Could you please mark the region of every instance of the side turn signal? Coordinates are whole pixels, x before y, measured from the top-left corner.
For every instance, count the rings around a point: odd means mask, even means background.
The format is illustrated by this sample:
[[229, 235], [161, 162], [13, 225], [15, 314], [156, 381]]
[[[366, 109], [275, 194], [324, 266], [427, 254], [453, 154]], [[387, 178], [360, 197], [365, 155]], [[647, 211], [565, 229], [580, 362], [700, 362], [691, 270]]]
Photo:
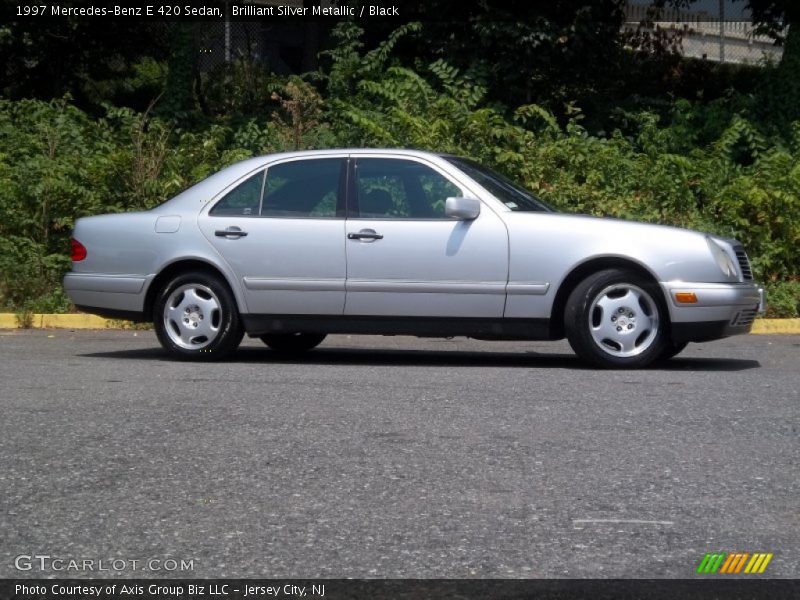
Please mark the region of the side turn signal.
[[691, 292], [676, 292], [674, 295], [677, 302], [682, 303], [697, 303], [698, 301], [695, 293]]

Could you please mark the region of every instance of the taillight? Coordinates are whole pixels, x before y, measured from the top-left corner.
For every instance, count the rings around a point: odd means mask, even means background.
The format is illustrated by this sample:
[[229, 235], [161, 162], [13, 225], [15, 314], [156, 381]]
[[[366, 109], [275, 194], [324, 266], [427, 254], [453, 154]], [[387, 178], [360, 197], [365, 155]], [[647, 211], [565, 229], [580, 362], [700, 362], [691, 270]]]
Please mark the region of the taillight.
[[71, 241], [71, 260], [75, 262], [81, 261], [85, 259], [87, 255], [87, 251], [85, 247], [77, 240], [73, 238]]

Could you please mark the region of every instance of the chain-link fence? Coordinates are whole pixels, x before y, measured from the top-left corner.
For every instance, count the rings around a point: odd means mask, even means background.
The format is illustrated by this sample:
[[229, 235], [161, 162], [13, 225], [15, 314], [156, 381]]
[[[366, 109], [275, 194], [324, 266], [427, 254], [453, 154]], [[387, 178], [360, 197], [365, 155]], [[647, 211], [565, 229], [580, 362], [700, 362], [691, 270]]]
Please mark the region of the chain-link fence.
[[780, 61], [782, 48], [776, 45], [771, 37], [757, 33], [750, 20], [750, 16], [743, 4], [735, 5], [727, 0], [717, 2], [699, 2], [696, 10], [655, 9], [650, 2], [629, 2], [626, 8], [626, 29], [631, 30], [642, 28], [678, 36], [678, 50], [686, 57], [726, 63], [745, 64], [761, 64]]
[[[771, 37], [757, 34], [752, 24], [744, 2], [733, 3], [728, 0], [702, 0], [694, 4], [692, 10], [680, 10], [667, 8], [655, 9], [651, 0], [632, 0], [627, 3], [625, 29], [629, 31], [649, 31], [673, 38], [678, 51], [687, 57], [727, 63], [746, 64], [762, 64], [767, 61], [779, 62], [783, 49], [776, 45]], [[248, 58], [260, 63], [275, 73], [284, 74], [295, 73], [314, 68], [318, 44], [318, 33], [313, 30], [314, 24], [300, 22], [277, 22], [273, 20], [255, 18], [251, 21], [232, 20], [199, 23], [197, 29], [199, 53], [198, 68], [205, 73], [221, 65], [244, 58]]]
[[319, 45], [318, 24], [307, 22], [279, 22], [255, 19], [251, 21], [234, 21], [199, 23], [197, 27], [197, 42], [199, 50], [198, 67], [201, 72], [208, 72], [223, 64], [245, 59], [259, 63], [272, 72], [280, 74], [298, 73], [315, 68]]

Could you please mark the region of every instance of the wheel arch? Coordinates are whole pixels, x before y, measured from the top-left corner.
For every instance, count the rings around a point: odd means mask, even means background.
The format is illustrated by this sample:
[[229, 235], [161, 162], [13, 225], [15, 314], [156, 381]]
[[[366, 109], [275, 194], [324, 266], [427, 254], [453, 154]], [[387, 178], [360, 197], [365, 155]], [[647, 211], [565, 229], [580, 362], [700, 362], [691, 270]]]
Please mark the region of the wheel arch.
[[665, 318], [669, 321], [669, 312], [667, 304], [657, 278], [650, 270], [641, 263], [628, 257], [612, 256], [602, 256], [589, 259], [575, 266], [560, 283], [552, 305], [550, 323], [550, 339], [561, 339], [565, 337], [564, 322], [564, 317], [567, 300], [577, 285], [587, 277], [596, 272], [607, 269], [616, 268], [630, 270], [650, 281], [658, 292], [657, 301], [661, 302]]
[[223, 270], [211, 262], [196, 258], [186, 258], [174, 261], [164, 266], [150, 283], [147, 290], [144, 303], [144, 318], [148, 321], [153, 321], [153, 310], [157, 294], [167, 282], [182, 273], [193, 271], [204, 272], [217, 277], [226, 285], [239, 306], [239, 312], [243, 312], [243, 307], [236, 289], [231, 284]]

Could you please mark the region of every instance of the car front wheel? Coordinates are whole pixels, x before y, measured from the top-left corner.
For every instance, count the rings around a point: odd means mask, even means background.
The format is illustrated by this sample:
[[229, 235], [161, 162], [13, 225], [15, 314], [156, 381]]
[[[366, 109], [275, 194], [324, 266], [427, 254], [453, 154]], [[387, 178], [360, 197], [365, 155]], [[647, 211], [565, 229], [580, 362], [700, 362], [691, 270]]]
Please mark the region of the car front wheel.
[[637, 368], [646, 366], [663, 355], [668, 344], [666, 311], [661, 300], [661, 294], [656, 285], [634, 272], [622, 269], [608, 269], [590, 275], [575, 288], [568, 298], [565, 313], [565, 329], [570, 345], [581, 358], [596, 366], [606, 368]]
[[159, 342], [171, 356], [181, 359], [206, 360], [218, 360], [229, 356], [238, 346], [243, 336], [243, 330], [234, 298], [228, 288], [218, 277], [202, 272], [181, 274], [172, 280], [159, 292], [154, 309], [154, 325]]

